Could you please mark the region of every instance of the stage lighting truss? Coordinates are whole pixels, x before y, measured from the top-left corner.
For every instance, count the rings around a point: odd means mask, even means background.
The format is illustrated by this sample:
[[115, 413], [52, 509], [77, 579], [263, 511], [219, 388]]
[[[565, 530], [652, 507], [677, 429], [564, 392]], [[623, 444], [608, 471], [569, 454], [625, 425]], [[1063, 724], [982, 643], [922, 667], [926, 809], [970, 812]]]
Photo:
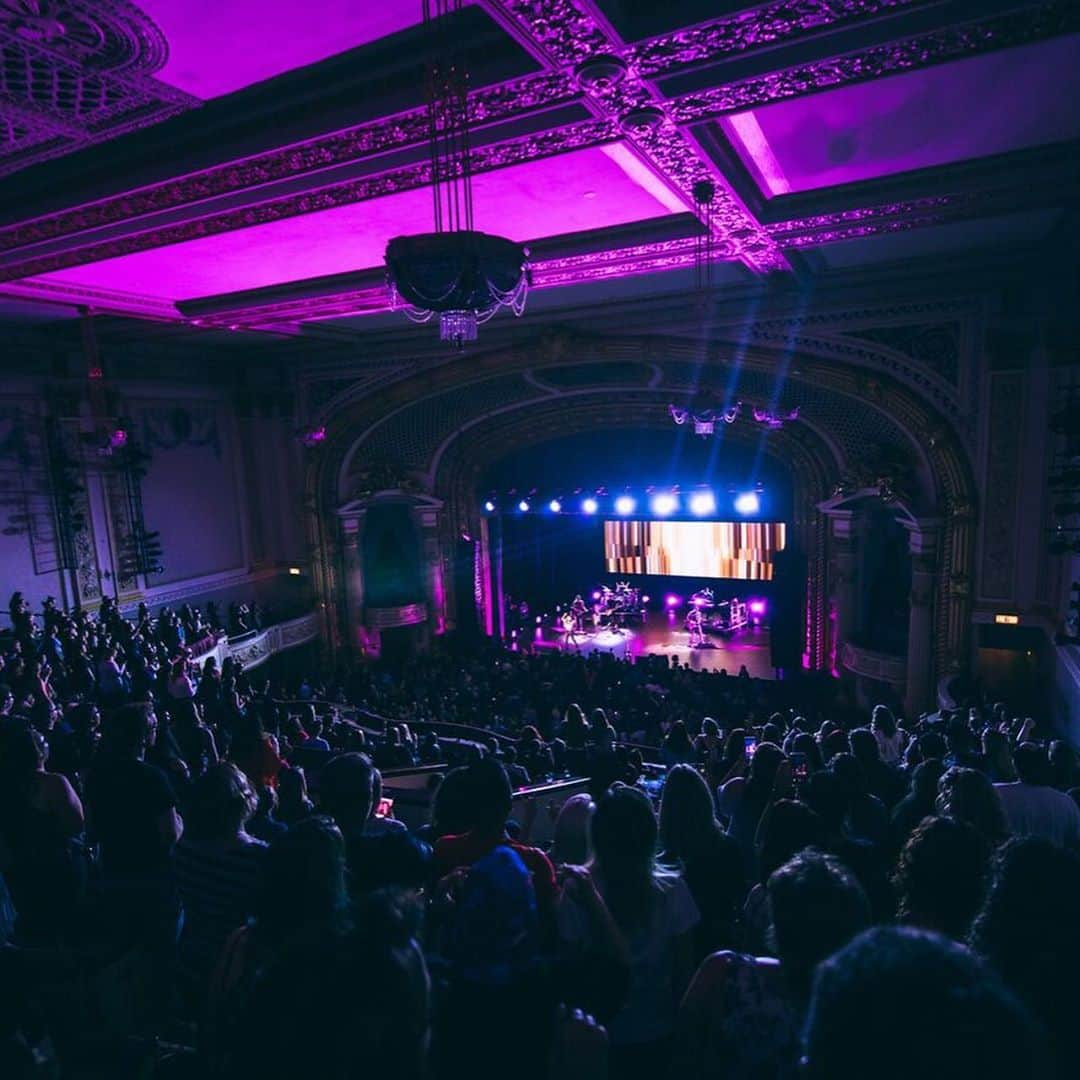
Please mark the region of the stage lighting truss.
[[[676, 425], [681, 426], [692, 422], [695, 434], [706, 437], [716, 433], [718, 424], [733, 424], [744, 412], [743, 403], [738, 401], [725, 408], [704, 407], [700, 408], [682, 408], [673, 404], [669, 405], [669, 413]], [[775, 410], [751, 405], [750, 414], [754, 422], [762, 425], [771, 430], [779, 430], [787, 423], [799, 420], [799, 406], [788, 410]]]

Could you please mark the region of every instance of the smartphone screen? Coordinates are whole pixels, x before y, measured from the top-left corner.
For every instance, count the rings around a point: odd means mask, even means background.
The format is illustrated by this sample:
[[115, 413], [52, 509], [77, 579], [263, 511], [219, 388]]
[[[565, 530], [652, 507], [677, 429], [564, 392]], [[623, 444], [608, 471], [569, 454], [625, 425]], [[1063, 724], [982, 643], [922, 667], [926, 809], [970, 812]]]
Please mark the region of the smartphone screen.
[[744, 739], [744, 752], [747, 759], [752, 758], [757, 749], [758, 741], [755, 736], [746, 736]]
[[392, 811], [394, 800], [385, 796], [380, 798], [378, 806], [376, 810], [376, 817], [384, 818], [389, 816]]
[[809, 772], [809, 768], [807, 758], [805, 754], [796, 752], [790, 755], [792, 767], [792, 775], [795, 780], [800, 781], [807, 779]]

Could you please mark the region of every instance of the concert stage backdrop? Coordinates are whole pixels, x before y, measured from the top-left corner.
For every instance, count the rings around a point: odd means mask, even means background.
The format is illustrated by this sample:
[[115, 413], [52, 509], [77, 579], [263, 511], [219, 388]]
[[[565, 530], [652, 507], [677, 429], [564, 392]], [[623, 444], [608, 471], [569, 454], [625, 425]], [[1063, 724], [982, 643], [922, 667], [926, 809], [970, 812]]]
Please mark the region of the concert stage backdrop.
[[773, 558], [776, 552], [784, 549], [786, 541], [785, 523], [734, 521], [607, 520], [604, 524], [605, 568], [611, 574], [692, 577], [699, 579], [733, 579], [751, 581], [771, 581], [773, 577]]

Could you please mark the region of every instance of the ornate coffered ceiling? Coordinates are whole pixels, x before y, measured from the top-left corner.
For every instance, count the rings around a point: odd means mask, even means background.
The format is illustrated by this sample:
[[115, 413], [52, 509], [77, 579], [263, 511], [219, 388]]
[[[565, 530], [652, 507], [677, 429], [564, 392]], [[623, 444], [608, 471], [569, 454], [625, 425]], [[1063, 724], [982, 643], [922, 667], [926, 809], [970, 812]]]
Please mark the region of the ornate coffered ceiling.
[[[471, 43], [478, 224], [531, 244], [536, 288], [571, 302], [594, 300], [617, 280], [644, 295], [684, 288], [702, 226], [690, 192], [698, 180], [712, 180], [718, 192], [711, 219], [720, 284], [744, 285], [773, 274], [805, 281], [917, 255], [1046, 244], [1075, 211], [1079, 184], [1080, 5], [1070, 0], [775, 0], [763, 4], [682, 2], [659, 6], [621, 0], [480, 0], [463, 11], [461, 30]], [[296, 0], [141, 0], [0, 0], [0, 296], [77, 304], [98, 310], [213, 327], [349, 335], [377, 325], [388, 304], [380, 256], [389, 236], [427, 228], [429, 169], [420, 73], [419, 2], [364, 6], [335, 0], [313, 28]]]

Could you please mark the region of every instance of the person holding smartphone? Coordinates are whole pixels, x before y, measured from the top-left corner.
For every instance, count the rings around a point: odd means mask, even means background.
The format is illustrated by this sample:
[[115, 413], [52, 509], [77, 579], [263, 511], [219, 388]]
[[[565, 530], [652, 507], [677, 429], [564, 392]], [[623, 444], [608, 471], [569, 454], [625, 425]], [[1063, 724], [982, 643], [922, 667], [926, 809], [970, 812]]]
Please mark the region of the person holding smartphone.
[[785, 758], [780, 748], [772, 743], [758, 743], [756, 736], [746, 734], [744, 743], [747, 756], [746, 775], [732, 778], [722, 785], [718, 797], [718, 808], [721, 816], [727, 820], [727, 831], [738, 843], [747, 873], [752, 876], [754, 872], [755, 850], [755, 837], [761, 816], [772, 797], [778, 771]]

